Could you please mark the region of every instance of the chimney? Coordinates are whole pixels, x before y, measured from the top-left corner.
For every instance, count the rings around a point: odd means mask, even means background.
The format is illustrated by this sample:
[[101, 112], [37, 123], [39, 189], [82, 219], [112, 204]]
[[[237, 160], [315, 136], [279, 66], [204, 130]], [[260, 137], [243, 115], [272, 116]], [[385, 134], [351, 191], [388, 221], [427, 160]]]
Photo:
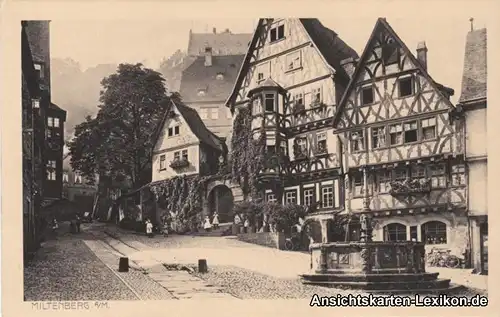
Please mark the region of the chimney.
[[205, 49], [205, 66], [207, 67], [212, 66], [212, 48], [207, 46]]
[[419, 43], [417, 47], [417, 58], [418, 60], [421, 64], [424, 69], [427, 70], [427, 53], [428, 49], [427, 49], [425, 41], [423, 41]]
[[214, 26], [213, 30], [213, 34], [216, 34], [216, 28]]

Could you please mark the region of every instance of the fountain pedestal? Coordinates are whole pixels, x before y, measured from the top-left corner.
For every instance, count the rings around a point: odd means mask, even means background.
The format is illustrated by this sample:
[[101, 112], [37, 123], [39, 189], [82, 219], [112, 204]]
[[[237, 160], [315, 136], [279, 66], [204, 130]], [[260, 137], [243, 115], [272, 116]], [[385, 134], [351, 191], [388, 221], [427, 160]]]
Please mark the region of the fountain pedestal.
[[371, 241], [369, 233], [363, 241], [345, 242], [318, 243], [310, 245], [311, 263], [312, 272], [301, 275], [303, 284], [312, 284], [332, 287], [360, 289], [372, 292], [395, 293], [441, 293], [449, 291], [455, 288], [450, 285], [450, 279], [438, 279], [438, 273], [425, 273], [425, 243], [408, 241], [400, 242], [385, 242]]

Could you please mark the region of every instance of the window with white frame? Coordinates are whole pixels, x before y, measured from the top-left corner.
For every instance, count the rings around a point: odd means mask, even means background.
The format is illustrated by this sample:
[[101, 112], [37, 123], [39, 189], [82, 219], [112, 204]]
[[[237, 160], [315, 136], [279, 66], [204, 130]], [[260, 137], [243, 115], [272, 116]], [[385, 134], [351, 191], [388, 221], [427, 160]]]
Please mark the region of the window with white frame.
[[54, 127], [54, 118], [52, 117], [47, 117], [47, 126], [50, 127]]
[[291, 71], [299, 68], [302, 66], [301, 61], [301, 51], [299, 50], [286, 55], [286, 69], [287, 71]]
[[175, 153], [174, 151], [174, 161], [176, 161], [180, 160], [181, 156], [180, 153], [181, 155], [180, 151], [176, 151]]
[[288, 204], [296, 204], [297, 202], [297, 191], [295, 190], [291, 191], [286, 191], [285, 194], [285, 202]]
[[275, 96], [274, 94], [265, 94], [265, 111], [268, 112], [272, 112], [276, 111]]
[[276, 197], [274, 193], [268, 193], [266, 196], [266, 201], [269, 202], [275, 202], [277, 201]]
[[68, 183], [69, 179], [69, 175], [68, 172], [64, 172], [62, 176], [63, 177], [63, 181], [64, 183]]
[[263, 113], [262, 109], [261, 100], [262, 99], [258, 98], [253, 101], [253, 115], [258, 115]]
[[403, 132], [401, 124], [396, 124], [389, 126], [390, 145], [397, 145], [402, 144], [403, 140]]
[[219, 117], [219, 112], [218, 108], [212, 108], [211, 111], [211, 119], [218, 119]]
[[386, 128], [384, 127], [374, 127], [371, 129], [372, 135], [372, 148], [375, 149], [382, 148], [386, 146]]
[[308, 188], [303, 190], [303, 195], [304, 197], [303, 202], [305, 206], [311, 206], [314, 202], [314, 196], [315, 188]]
[[168, 130], [168, 136], [170, 137], [179, 135], [179, 126], [177, 125], [178, 126], [170, 127]]
[[438, 221], [429, 221], [421, 226], [421, 233], [422, 241], [428, 244], [447, 244], [447, 231], [446, 224], [442, 222]]
[[188, 161], [188, 150], [186, 149], [184, 150], [182, 150], [182, 159], [186, 161]]
[[357, 152], [364, 151], [364, 135], [363, 130], [359, 130], [351, 132], [350, 142], [351, 140], [351, 151], [353, 152]]
[[33, 109], [37, 109], [40, 108], [40, 100], [38, 99], [32, 99], [32, 107]]
[[208, 119], [208, 109], [206, 108], [200, 108], [200, 118], [203, 119]]
[[269, 34], [270, 38], [270, 42], [274, 42], [285, 38], [285, 29], [284, 20], [282, 20], [277, 23], [273, 24], [271, 28], [270, 29]]
[[304, 105], [304, 102], [303, 93], [298, 93], [294, 95], [294, 103], [296, 106], [299, 105]]
[[384, 240], [387, 241], [407, 241], [407, 231], [406, 226], [398, 223], [392, 223], [384, 227]]
[[56, 180], [56, 161], [54, 160], [48, 160], [47, 163], [47, 179], [50, 180]]
[[364, 192], [364, 182], [363, 173], [361, 172], [357, 172], [353, 174], [353, 195], [354, 197], [358, 197], [363, 196]]
[[463, 165], [453, 165], [451, 169], [451, 180], [452, 186], [460, 186], [465, 185], [465, 166]]
[[159, 166], [160, 170], [165, 170], [166, 168], [166, 155], [164, 154], [162, 155], [160, 155], [159, 162]]
[[421, 121], [422, 135], [422, 139], [425, 140], [430, 140], [435, 138], [436, 136], [436, 119], [434, 116], [433, 118], [423, 119]]
[[333, 185], [329, 185], [321, 188], [322, 196], [322, 207], [325, 208], [333, 208], [334, 206], [334, 190]]
[[430, 177], [431, 179], [431, 184], [433, 188], [442, 188], [446, 187], [446, 171], [445, 164], [441, 163], [437, 164], [436, 164], [429, 166]]
[[317, 87], [319, 88], [314, 88], [312, 91], [312, 104], [315, 105], [319, 105], [322, 101], [322, 91], [321, 87]]
[[410, 143], [418, 141], [418, 132], [417, 121], [409, 121], [411, 122], [406, 122], [403, 124], [404, 132], [404, 143]]
[[316, 150], [318, 154], [323, 154], [328, 152], [327, 149], [327, 136], [326, 132], [321, 132], [317, 134], [317, 148]]
[[43, 79], [44, 77], [44, 68], [42, 63], [35, 62], [34, 65], [35, 71], [38, 79]]
[[304, 137], [300, 137], [302, 138], [297, 138], [297, 145], [300, 153], [305, 154], [306, 154], [308, 149], [307, 148], [307, 139]]
[[379, 193], [386, 193], [390, 191], [391, 173], [391, 171], [385, 170], [381, 170], [376, 173], [377, 184], [377, 188]]

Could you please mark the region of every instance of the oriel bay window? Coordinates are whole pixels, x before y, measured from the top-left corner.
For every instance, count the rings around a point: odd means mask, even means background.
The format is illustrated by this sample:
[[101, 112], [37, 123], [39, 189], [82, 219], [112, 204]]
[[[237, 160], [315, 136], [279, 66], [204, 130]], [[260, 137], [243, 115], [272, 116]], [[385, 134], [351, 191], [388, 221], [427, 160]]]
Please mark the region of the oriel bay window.
[[331, 186], [326, 186], [321, 188], [322, 202], [322, 208], [333, 208], [334, 206], [334, 189], [333, 185], [329, 185]]
[[439, 221], [431, 221], [426, 223], [421, 226], [421, 231], [422, 241], [428, 244], [447, 244], [447, 231], [446, 224]]
[[407, 241], [407, 231], [406, 226], [398, 223], [391, 223], [384, 227], [384, 241]]
[[297, 202], [297, 191], [295, 190], [285, 191], [285, 203], [290, 204], [296, 204]]

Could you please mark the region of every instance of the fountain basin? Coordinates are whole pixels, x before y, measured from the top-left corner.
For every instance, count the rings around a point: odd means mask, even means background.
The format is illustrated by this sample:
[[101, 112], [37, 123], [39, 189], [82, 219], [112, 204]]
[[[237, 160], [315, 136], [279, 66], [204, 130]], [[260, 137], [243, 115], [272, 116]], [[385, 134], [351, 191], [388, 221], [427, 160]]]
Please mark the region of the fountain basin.
[[456, 288], [451, 286], [449, 279], [438, 279], [438, 273], [425, 273], [425, 243], [408, 241], [398, 242], [374, 241], [366, 242], [354, 241], [350, 242], [316, 243], [310, 245], [311, 265], [311, 272], [301, 275], [302, 283], [332, 287], [358, 289], [374, 292], [395, 293], [443, 293]]

